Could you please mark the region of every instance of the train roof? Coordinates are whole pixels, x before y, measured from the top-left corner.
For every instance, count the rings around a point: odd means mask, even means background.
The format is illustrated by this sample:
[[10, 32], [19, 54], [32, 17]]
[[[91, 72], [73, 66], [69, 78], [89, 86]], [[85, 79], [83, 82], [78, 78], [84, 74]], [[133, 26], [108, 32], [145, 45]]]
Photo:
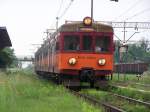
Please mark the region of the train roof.
[[[87, 28], [89, 33], [90, 31], [99, 32], [113, 32], [113, 27], [109, 25], [102, 23], [95, 22], [91, 24], [93, 25], [89, 26], [84, 25], [83, 21], [79, 21], [75, 22], [73, 21], [69, 22], [71, 21], [67, 22], [61, 26], [60, 26], [56, 32], [52, 33], [51, 38], [46, 40], [44, 43], [43, 45], [47, 45], [46, 44], [45, 42], [47, 42], [54, 38], [55, 36], [56, 35], [60, 32], [82, 32], [82, 30], [80, 29], [84, 28], [86, 29]], [[41, 46], [36, 52], [35, 55], [39, 53], [44, 47], [45, 46]], [[83, 32], [85, 32], [84, 30]]]
[[13, 46], [12, 45], [11, 41], [8, 34], [6, 27], [0, 27], [0, 48], [9, 47]]
[[86, 28], [93, 29], [93, 31], [98, 32], [113, 32], [113, 30], [112, 26], [101, 23], [92, 23], [92, 25], [90, 26], [86, 26], [82, 23], [84, 22], [73, 22], [71, 23], [67, 23], [63, 25], [59, 28], [59, 32], [81, 32], [80, 28], [81, 29], [82, 28]]

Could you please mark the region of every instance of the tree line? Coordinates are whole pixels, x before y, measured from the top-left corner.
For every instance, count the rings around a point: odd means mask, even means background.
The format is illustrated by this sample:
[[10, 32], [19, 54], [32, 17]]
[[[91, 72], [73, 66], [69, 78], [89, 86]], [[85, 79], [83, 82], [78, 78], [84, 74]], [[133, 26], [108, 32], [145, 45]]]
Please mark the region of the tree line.
[[0, 68], [4, 68], [11, 67], [11, 68], [16, 67], [18, 66], [18, 62], [16, 57], [14, 53], [14, 49], [6, 47], [7, 48], [1, 49], [0, 50]]
[[150, 63], [150, 42], [147, 40], [143, 39], [137, 42], [138, 43], [131, 44], [127, 44], [127, 52], [122, 53], [122, 59], [119, 58], [119, 46], [121, 46], [121, 44], [118, 40], [115, 44], [116, 44], [115, 48], [116, 48], [114, 56], [115, 63], [119, 63], [121, 59], [121, 62], [126, 63], [142, 62]]

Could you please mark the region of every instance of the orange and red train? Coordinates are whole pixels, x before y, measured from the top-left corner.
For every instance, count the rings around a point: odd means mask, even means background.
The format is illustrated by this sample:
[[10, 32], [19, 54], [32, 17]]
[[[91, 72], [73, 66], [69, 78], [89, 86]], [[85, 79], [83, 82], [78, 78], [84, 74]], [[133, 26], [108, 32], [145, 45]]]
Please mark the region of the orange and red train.
[[90, 17], [86, 17], [83, 21], [73, 22], [68, 22], [62, 25], [56, 32], [51, 35], [37, 51], [35, 54], [35, 69], [36, 73], [41, 74], [45, 74], [50, 77], [55, 77], [59, 81], [72, 86], [79, 86], [81, 82], [89, 82], [92, 86], [98, 84], [102, 81], [106, 80], [109, 76], [112, 76], [113, 68], [113, 54], [114, 50], [113, 37], [113, 30], [112, 26], [107, 25], [95, 22], [92, 21]]

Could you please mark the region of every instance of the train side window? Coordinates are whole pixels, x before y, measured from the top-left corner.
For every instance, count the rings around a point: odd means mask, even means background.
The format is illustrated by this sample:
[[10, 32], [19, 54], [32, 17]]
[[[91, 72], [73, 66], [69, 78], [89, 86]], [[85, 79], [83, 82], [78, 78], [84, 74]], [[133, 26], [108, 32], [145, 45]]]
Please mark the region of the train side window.
[[60, 50], [59, 49], [59, 42], [57, 40], [56, 45], [56, 51]]
[[48, 49], [49, 54], [51, 54], [51, 46], [49, 44]]
[[92, 49], [92, 36], [86, 35], [84, 35], [83, 38], [83, 50], [91, 51]]
[[72, 50], [70, 51], [75, 50], [79, 50], [80, 41], [78, 40], [80, 40], [79, 37], [80, 36], [74, 35], [67, 35], [65, 36], [64, 37], [64, 50], [68, 50], [68, 51]]

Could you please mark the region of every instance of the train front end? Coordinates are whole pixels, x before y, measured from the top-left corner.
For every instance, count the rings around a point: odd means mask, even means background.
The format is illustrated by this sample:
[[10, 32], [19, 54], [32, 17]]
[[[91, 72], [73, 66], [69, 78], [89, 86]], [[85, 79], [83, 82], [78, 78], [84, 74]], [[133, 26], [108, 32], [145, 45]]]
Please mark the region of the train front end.
[[62, 26], [60, 30], [60, 42], [59, 47], [60, 45], [60, 52], [58, 56], [57, 54], [57, 62], [59, 73], [65, 78], [77, 79], [78, 80], [82, 82], [87, 82], [94, 83], [94, 82], [107, 79], [107, 77], [112, 76], [113, 66], [113, 53], [114, 49], [113, 40], [113, 30], [111, 26], [106, 25], [98, 23], [92, 23], [92, 19], [91, 21], [90, 18], [85, 18], [83, 22], [84, 23], [69, 23]]

